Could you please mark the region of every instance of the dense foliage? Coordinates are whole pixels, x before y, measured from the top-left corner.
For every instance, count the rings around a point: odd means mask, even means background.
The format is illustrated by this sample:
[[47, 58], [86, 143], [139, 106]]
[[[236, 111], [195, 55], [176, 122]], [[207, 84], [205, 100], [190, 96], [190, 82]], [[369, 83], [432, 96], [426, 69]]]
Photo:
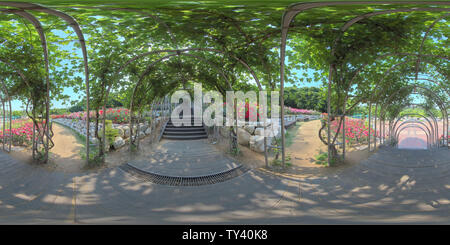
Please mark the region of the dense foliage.
[[[280, 1], [264, 4], [254, 1], [238, 5], [223, 1], [205, 4], [158, 1], [140, 3], [141, 7], [136, 9], [136, 1], [123, 6], [117, 2], [100, 6], [94, 3], [85, 3], [74, 8], [50, 0], [40, 1], [74, 17], [83, 31], [86, 42], [89, 66], [90, 112], [98, 127], [102, 120], [117, 120], [102, 112], [109, 107], [129, 107], [129, 114], [122, 121], [135, 122], [155, 102], [177, 89], [188, 89], [193, 82], [201, 82], [206, 90], [214, 89], [224, 94], [226, 90], [259, 90], [279, 90], [280, 21], [289, 1]], [[436, 7], [425, 5], [380, 4], [374, 3], [370, 5], [335, 6], [310, 9], [299, 14], [292, 22], [288, 38], [286, 80], [295, 87], [285, 88], [285, 102], [289, 107], [326, 112], [327, 79], [331, 75], [331, 119], [343, 114], [349, 115], [370, 107], [382, 119], [391, 120], [414, 102], [410, 94], [418, 92], [425, 98], [420, 105], [430, 111], [448, 108], [449, 74], [449, 34], [448, 17], [443, 10], [430, 11], [419, 9]], [[36, 123], [42, 123], [46, 115], [47, 92], [52, 100], [70, 101], [63, 89], [71, 87], [80, 100], [68, 111], [75, 112], [86, 111], [86, 101], [83, 60], [77, 36], [68, 24], [57, 17], [30, 10], [42, 24], [48, 44], [49, 70], [47, 74], [40, 37], [30, 23], [12, 12], [4, 12], [0, 17], [0, 56], [11, 64], [0, 62], [0, 76], [5, 82], [3, 90], [7, 90], [10, 99], [20, 100], [27, 106], [28, 113]], [[344, 24], [360, 15], [392, 10], [414, 8], [419, 11], [402, 11], [386, 13], [357, 21], [348, 30], [342, 31]], [[304, 83], [313, 83], [324, 88], [301, 88]], [[127, 63], [131, 58], [150, 52], [154, 52]], [[414, 88], [411, 84], [426, 86], [429, 90]], [[26, 81], [16, 74], [19, 70], [25, 75]], [[181, 49], [196, 48], [190, 52]], [[252, 70], [248, 69], [241, 61], [245, 62]], [[97, 139], [102, 139], [95, 129]], [[338, 135], [336, 131], [332, 144]]]

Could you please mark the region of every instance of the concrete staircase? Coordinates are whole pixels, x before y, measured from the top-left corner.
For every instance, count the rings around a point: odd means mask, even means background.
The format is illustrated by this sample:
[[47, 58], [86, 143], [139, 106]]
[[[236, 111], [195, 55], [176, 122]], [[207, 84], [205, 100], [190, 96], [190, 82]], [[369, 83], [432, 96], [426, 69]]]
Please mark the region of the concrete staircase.
[[171, 119], [169, 121], [167, 124], [163, 133], [162, 138], [166, 139], [181, 140], [188, 140], [205, 139], [208, 137], [205, 129], [203, 125], [199, 126], [194, 126], [194, 122], [195, 118], [194, 117], [190, 117], [190, 125], [175, 126]]

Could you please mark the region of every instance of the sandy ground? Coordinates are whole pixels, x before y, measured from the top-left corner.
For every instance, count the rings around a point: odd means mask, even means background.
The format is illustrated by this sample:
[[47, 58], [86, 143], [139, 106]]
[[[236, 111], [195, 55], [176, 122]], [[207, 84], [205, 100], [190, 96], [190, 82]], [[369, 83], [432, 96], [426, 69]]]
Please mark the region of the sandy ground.
[[[348, 149], [345, 164], [332, 168], [328, 168], [315, 163], [315, 157], [321, 153], [326, 152], [327, 148], [319, 139], [317, 135], [321, 125], [319, 120], [305, 122], [296, 129], [291, 127], [291, 133], [295, 133], [292, 144], [286, 149], [286, 154], [291, 157], [291, 161], [292, 165], [288, 168], [273, 167], [268, 170], [299, 177], [307, 177], [333, 173], [340, 168], [357, 164], [361, 161], [368, 158], [369, 154], [367, 150]], [[58, 124], [54, 124], [54, 137], [55, 147], [51, 150], [49, 163], [44, 165], [47, 169], [56, 171], [69, 172], [80, 172], [85, 171], [85, 162], [79, 153], [82, 148], [81, 142], [78, 142], [72, 131]], [[90, 169], [95, 170], [118, 166], [132, 160], [144, 159], [151, 155], [158, 143], [152, 143], [156, 141], [157, 135], [152, 135], [141, 139], [139, 152], [130, 154], [128, 146], [123, 147], [119, 150], [110, 152], [106, 154], [106, 164], [97, 168]], [[241, 146], [239, 155], [235, 156], [230, 154], [229, 149], [229, 143], [228, 139], [222, 138], [214, 146], [232, 158], [251, 168], [256, 168], [261, 169], [265, 167], [265, 163], [264, 154], [255, 152], [246, 147]], [[11, 152], [13, 157], [24, 162], [32, 163], [31, 152], [30, 148]], [[269, 158], [270, 166], [274, 157], [272, 153]]]
[[[71, 130], [55, 123], [53, 126], [53, 130], [54, 134], [53, 139], [55, 145], [53, 149], [51, 149], [48, 163], [41, 165], [46, 169], [53, 171], [57, 171], [69, 173], [91, 171], [97, 171], [106, 168], [115, 167], [123, 164], [131, 160], [138, 159], [145, 159], [148, 155], [152, 153], [156, 144], [152, 142], [156, 141], [159, 134], [153, 134], [140, 140], [140, 145], [139, 152], [130, 154], [128, 144], [118, 150], [106, 153], [106, 163], [97, 167], [86, 168], [86, 161], [81, 156], [80, 152], [84, 146], [79, 141]], [[26, 163], [35, 164], [32, 158], [31, 148], [17, 147], [13, 147], [12, 151], [10, 154], [13, 158]], [[158, 125], [156, 132], [158, 132], [161, 125]]]
[[50, 151], [50, 159], [49, 164], [47, 164], [48, 167], [52, 167], [54, 170], [66, 172], [78, 172], [82, 171], [85, 161], [81, 157], [80, 152], [83, 146], [76, 138], [71, 130], [59, 125], [55, 123], [53, 126], [53, 130], [54, 134], [53, 141], [55, 145]]
[[[300, 127], [288, 129], [290, 132], [295, 134], [291, 145], [286, 150], [286, 155], [291, 157], [291, 161], [292, 165], [288, 168], [274, 167], [267, 169], [263, 169], [265, 166], [264, 154], [255, 152], [246, 147], [242, 146], [240, 148], [240, 154], [237, 156], [228, 155], [234, 158], [249, 167], [271, 172], [272, 173], [276, 172], [293, 177], [299, 177], [301, 178], [331, 174], [358, 163], [368, 158], [373, 152], [369, 153], [367, 149], [359, 150], [352, 148], [347, 150], [345, 163], [331, 168], [320, 165], [315, 163], [315, 157], [320, 154], [327, 151], [327, 147], [322, 143], [318, 137], [318, 132], [321, 126], [320, 120], [313, 120], [315, 121], [304, 122]], [[228, 153], [229, 151], [228, 139], [223, 139], [215, 145], [221, 150]], [[275, 156], [271, 155], [269, 157], [269, 165], [273, 165], [271, 163]]]
[[[56, 145], [50, 150], [49, 159], [49, 163], [41, 165], [46, 169], [50, 170], [66, 172], [82, 172], [85, 162], [81, 157], [79, 153], [83, 146], [79, 143], [71, 130], [57, 124], [53, 124], [53, 133], [54, 131], [53, 141]], [[26, 148], [21, 147], [17, 147], [17, 150], [12, 151], [10, 154], [15, 159], [31, 164], [35, 164], [32, 158], [32, 152], [30, 147]]]

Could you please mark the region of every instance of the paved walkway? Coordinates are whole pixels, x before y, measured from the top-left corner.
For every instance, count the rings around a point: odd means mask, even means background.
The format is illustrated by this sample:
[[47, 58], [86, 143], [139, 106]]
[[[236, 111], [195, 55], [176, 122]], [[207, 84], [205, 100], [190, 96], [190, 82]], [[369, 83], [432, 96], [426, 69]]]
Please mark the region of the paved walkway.
[[156, 148], [152, 151], [145, 154], [147, 155], [143, 159], [131, 161], [130, 164], [135, 167], [147, 172], [168, 176], [190, 177], [211, 175], [227, 171], [235, 168], [241, 165], [226, 156], [215, 148], [204, 139], [199, 140], [162, 140]]
[[333, 174], [298, 179], [279, 177], [254, 170], [227, 181], [215, 184], [192, 187], [174, 187], [155, 184], [137, 179], [117, 168], [106, 169], [97, 172], [81, 173], [65, 173], [45, 170], [39, 167], [19, 162], [0, 152], [0, 224], [50, 224], [54, 223], [79, 224], [209, 224], [223, 223], [244, 224], [286, 224], [375, 223], [450, 223], [450, 155], [448, 150], [416, 151], [381, 148], [378, 152], [361, 164], [335, 169]]

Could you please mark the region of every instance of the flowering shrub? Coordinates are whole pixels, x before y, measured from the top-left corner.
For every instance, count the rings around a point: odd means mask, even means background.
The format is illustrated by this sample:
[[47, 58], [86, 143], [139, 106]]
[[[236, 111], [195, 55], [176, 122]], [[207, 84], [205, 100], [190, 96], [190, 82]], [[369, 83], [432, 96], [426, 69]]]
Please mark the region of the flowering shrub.
[[[115, 109], [110, 108], [106, 110], [106, 118], [107, 120], [111, 120], [114, 124], [123, 124], [128, 122], [128, 118], [129, 110], [125, 108], [121, 108]], [[102, 117], [104, 112], [101, 109], [100, 111], [100, 114]]]
[[[345, 122], [345, 131], [346, 141], [349, 145], [353, 145], [368, 141], [369, 132], [369, 128], [365, 125], [365, 121], [360, 119], [355, 119], [346, 117]], [[332, 131], [335, 133], [338, 131], [338, 127], [340, 120], [338, 117], [336, 120], [332, 121], [331, 126]], [[341, 125], [340, 128], [340, 132], [338, 137], [342, 137], [343, 125]], [[375, 132], [371, 131], [371, 135], [375, 135]]]
[[4, 142], [3, 141], [7, 142], [11, 134], [12, 138], [12, 145], [19, 146], [27, 146], [31, 145], [33, 132], [33, 124], [30, 120], [26, 120], [20, 119], [22, 120], [13, 120], [12, 123], [12, 127], [11, 132], [9, 129], [5, 129], [5, 131], [0, 130], [0, 142]]
[[[241, 118], [245, 117], [245, 122], [246, 121], [259, 121], [260, 117], [259, 110], [259, 106], [257, 103], [253, 103], [250, 107], [250, 105], [248, 101], [244, 103], [241, 102], [237, 104], [237, 106], [238, 116]], [[227, 102], [223, 103], [224, 113], [226, 112], [226, 108]]]
[[248, 121], [255, 121], [259, 120], [259, 113], [258, 111], [259, 107], [257, 103], [253, 103], [253, 104], [254, 105], [250, 106], [249, 102], [246, 102], [245, 105], [241, 103], [240, 104], [239, 103], [237, 108], [239, 117], [241, 117], [242, 119], [244, 112], [245, 114], [245, 120]]
[[290, 107], [285, 107], [285, 111], [289, 114], [289, 113], [292, 114], [304, 114], [308, 115], [315, 114], [316, 112], [312, 110], [303, 109], [299, 109]]
[[[128, 122], [128, 118], [129, 110], [125, 108], [109, 108], [104, 112], [103, 110], [99, 110], [100, 118], [105, 114], [107, 120], [111, 120], [114, 124], [123, 124]], [[67, 114], [61, 115], [51, 115], [52, 119], [56, 119], [60, 118], [67, 119], [86, 120], [87, 114], [84, 112], [76, 112], [74, 113]], [[90, 110], [89, 115], [91, 119], [96, 119], [96, 116], [95, 111], [91, 111]]]

